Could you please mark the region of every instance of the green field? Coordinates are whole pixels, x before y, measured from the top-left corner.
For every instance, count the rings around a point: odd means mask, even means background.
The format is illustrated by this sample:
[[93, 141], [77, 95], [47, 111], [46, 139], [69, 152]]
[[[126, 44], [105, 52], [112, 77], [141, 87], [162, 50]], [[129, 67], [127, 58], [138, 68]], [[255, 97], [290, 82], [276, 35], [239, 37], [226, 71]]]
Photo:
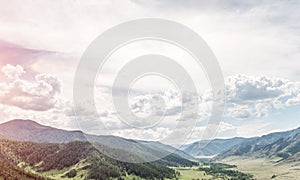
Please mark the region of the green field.
[[236, 179], [251, 180], [254, 178], [251, 174], [238, 171], [235, 167], [227, 164], [219, 163], [205, 163], [198, 166], [174, 168], [176, 171], [180, 173], [180, 176], [178, 176], [178, 179], [187, 180], [197, 179], [201, 180], [216, 179], [225, 179], [223, 180]]
[[180, 172], [180, 176], [179, 179], [183, 180], [200, 179], [212, 179], [213, 177], [214, 176], [206, 175], [204, 171], [199, 171], [195, 168], [176, 168], [176, 171]]

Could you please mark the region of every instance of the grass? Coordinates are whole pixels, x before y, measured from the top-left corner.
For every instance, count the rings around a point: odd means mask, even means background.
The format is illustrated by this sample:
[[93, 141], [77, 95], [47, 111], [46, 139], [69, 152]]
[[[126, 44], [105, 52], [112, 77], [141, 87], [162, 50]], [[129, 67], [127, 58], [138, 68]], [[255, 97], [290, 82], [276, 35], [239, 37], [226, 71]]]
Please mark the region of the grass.
[[206, 175], [204, 171], [199, 171], [194, 168], [176, 168], [176, 171], [180, 172], [180, 176], [179, 178], [180, 180], [184, 180], [201, 179], [212, 179], [213, 177], [209, 175]]
[[[137, 176], [133, 175], [127, 175], [126, 177], [122, 177], [125, 179], [123, 180], [143, 180], [143, 179]], [[116, 177], [114, 180], [118, 180]]]
[[256, 179], [260, 180], [271, 179], [272, 176], [274, 177], [272, 179], [289, 179], [287, 180], [299, 179], [300, 175], [300, 165], [295, 164], [291, 163], [277, 163], [278, 159], [272, 159], [258, 158], [256, 159], [252, 158], [230, 157], [223, 160], [221, 161], [224, 163], [237, 165], [237, 170], [238, 170], [242, 172], [253, 174]]
[[[86, 160], [81, 160], [80, 162], [73, 166], [69, 168], [61, 169], [63, 170], [53, 170], [45, 172], [42, 173], [43, 176], [55, 179], [70, 180], [70, 179], [75, 180], [81, 180], [85, 178], [88, 172], [86, 171], [88, 170], [84, 170], [80, 169], [82, 168], [87, 165], [89, 165], [84, 161]], [[78, 170], [77, 171], [77, 175], [73, 178], [66, 178], [68, 177], [62, 178], [62, 176], [63, 176], [68, 172], [72, 169]]]

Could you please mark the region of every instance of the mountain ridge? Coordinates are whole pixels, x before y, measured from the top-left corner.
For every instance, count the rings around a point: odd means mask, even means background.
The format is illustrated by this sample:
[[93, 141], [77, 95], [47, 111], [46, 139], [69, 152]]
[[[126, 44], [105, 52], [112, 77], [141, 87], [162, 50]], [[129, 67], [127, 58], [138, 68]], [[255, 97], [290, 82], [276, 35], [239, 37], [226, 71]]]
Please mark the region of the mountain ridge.
[[[196, 142], [182, 146], [180, 151], [169, 145], [163, 144], [158, 141], [143, 141], [123, 138], [116, 136], [99, 136], [86, 134], [79, 130], [74, 130], [70, 131], [56, 128], [49, 126], [42, 125], [32, 120], [16, 119], [0, 124], [0, 138], [2, 134], [3, 137], [24, 141], [28, 141], [48, 143], [65, 143], [73, 141], [83, 141], [98, 142], [108, 147], [115, 149], [124, 149], [131, 153], [136, 153], [140, 156], [152, 158], [157, 155], [168, 154], [172, 152], [176, 155], [186, 159], [195, 160], [192, 156], [196, 157], [211, 156], [214, 160], [223, 159], [229, 156], [235, 155], [244, 156], [242, 155], [252, 154], [258, 156], [259, 152], [267, 156], [269, 155], [262, 152], [271, 147], [279, 146], [283, 145], [278, 145], [281, 140], [281, 144], [288, 143], [294, 143], [290, 140], [287, 141], [287, 138], [300, 132], [300, 127], [292, 130], [271, 133], [260, 136], [247, 138], [241, 137], [235, 137], [227, 139], [214, 139], [208, 143], [206, 140]], [[287, 156], [282, 152], [281, 156]], [[202, 147], [203, 143], [207, 146]]]
[[[0, 178], [9, 179], [18, 177], [20, 179], [61, 179], [65, 177], [69, 178], [84, 179], [97, 179], [102, 180], [113, 178], [123, 179], [126, 175], [131, 175], [143, 178], [151, 177], [152, 179], [175, 178], [176, 175], [174, 170], [158, 162], [152, 162], [140, 164], [121, 162], [111, 158], [102, 153], [88, 142], [84, 141], [75, 141], [67, 143], [40, 143], [25, 141], [12, 140], [3, 138], [4, 139], [0, 139]], [[53, 171], [56, 171], [55, 176], [53, 175]], [[125, 151], [123, 153], [127, 154]]]
[[281, 158], [280, 161], [300, 159], [300, 127], [289, 131], [271, 133], [252, 140], [252, 141], [242, 143], [216, 156], [214, 160], [221, 160], [231, 156], [252, 157], [276, 158]]
[[195, 157], [204, 158], [213, 158], [229, 151], [237, 146], [249, 143], [253, 143], [262, 146], [267, 145], [276, 141], [281, 138], [286, 136], [295, 131], [300, 131], [300, 127], [298, 127], [298, 128], [290, 130], [285, 131], [273, 132], [271, 133], [253, 137], [236, 137], [225, 139], [218, 138], [210, 141], [208, 140], [197, 141], [183, 146], [180, 149], [185, 152]]
[[[32, 120], [15, 119], [4, 123], [0, 124], [0, 135], [8, 138], [15, 139], [21, 141], [30, 141], [40, 143], [66, 143], [74, 141], [88, 141], [96, 145], [99, 143], [102, 145], [115, 149], [125, 150], [131, 153], [138, 154], [139, 156], [146, 157], [150, 160], [155, 159], [161, 159], [158, 157], [163, 157], [173, 153], [183, 158], [193, 160], [195, 159], [192, 156], [171, 146], [163, 144], [159, 142], [153, 141], [143, 141], [128, 139], [116, 136], [109, 135], [101, 136], [86, 134], [81, 131], [76, 130], [71, 131], [55, 128], [48, 126], [42, 125]], [[112, 157], [116, 156], [112, 153]], [[110, 153], [109, 151], [106, 153]]]

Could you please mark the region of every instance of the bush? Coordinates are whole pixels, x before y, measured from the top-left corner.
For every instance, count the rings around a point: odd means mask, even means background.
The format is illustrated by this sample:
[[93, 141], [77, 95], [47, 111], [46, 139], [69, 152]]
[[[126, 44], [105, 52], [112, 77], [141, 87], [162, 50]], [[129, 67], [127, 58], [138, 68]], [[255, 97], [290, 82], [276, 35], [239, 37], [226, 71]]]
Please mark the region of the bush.
[[77, 171], [74, 169], [70, 170], [67, 174], [66, 172], [66, 176], [69, 178], [72, 178], [76, 176], [77, 175]]

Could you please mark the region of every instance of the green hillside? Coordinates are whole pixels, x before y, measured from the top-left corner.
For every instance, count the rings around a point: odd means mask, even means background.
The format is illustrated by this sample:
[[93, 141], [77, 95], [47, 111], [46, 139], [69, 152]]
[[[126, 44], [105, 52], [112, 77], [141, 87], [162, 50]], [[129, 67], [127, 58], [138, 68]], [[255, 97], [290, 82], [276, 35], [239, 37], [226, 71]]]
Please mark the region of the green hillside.
[[36, 175], [28, 172], [26, 172], [22, 169], [15, 166], [10, 165], [5, 163], [1, 161], [0, 162], [0, 179], [14, 179], [31, 180], [44, 180], [48, 179], [41, 176]]
[[[189, 165], [189, 163], [194, 164], [193, 162], [174, 156], [161, 160], [161, 162], [152, 162], [139, 164], [120, 162], [110, 158], [101, 153], [88, 142], [78, 141], [63, 144], [51, 143], [39, 143], [15, 141], [2, 138], [0, 140], [0, 158], [2, 162], [7, 168], [1, 170], [9, 173], [1, 172], [2, 176], [7, 178], [11, 175], [17, 175], [13, 177], [16, 177], [28, 176], [28, 178], [33, 177], [32, 173], [37, 173], [37, 174], [58, 179], [71, 177], [75, 177], [79, 179], [97, 179], [120, 178], [124, 178], [128, 176], [133, 176], [150, 179], [175, 178], [176, 176], [175, 170], [164, 166], [170, 163], [176, 165]], [[26, 173], [19, 168], [25, 169], [28, 172]]]
[[[134, 154], [136, 158], [137, 157], [142, 157], [144, 162], [150, 161], [154, 159], [159, 159], [173, 153], [182, 159], [196, 160], [192, 156], [171, 146], [163, 144], [159, 142], [151, 141], [143, 141], [128, 139], [116, 136], [93, 135], [87, 134], [81, 131], [69, 131], [39, 124], [37, 122], [30, 120], [26, 120], [16, 119], [18, 120], [13, 120], [0, 124], [0, 134], [7, 138], [9, 138], [21, 141], [28, 141], [40, 143], [66, 143], [76, 141], [87, 141], [92, 142], [94, 146], [101, 150], [111, 157], [116, 157], [113, 159], [118, 159], [119, 157], [123, 157], [122, 159], [128, 162], [138, 162], [131, 158], [130, 154]], [[119, 153], [117, 153], [117, 149], [123, 150]], [[124, 150], [128, 154], [124, 154]], [[173, 163], [167, 165], [174, 165]]]

